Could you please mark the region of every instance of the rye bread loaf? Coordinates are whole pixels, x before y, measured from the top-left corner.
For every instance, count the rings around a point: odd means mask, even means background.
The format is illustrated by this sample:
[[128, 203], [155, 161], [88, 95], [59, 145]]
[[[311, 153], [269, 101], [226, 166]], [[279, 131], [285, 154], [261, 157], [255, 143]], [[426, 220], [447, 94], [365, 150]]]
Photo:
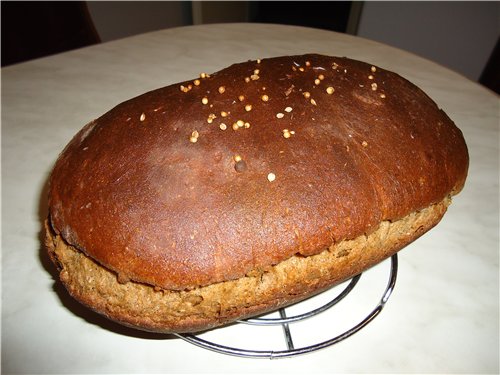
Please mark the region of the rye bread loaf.
[[395, 253], [439, 222], [452, 196], [462, 189], [467, 175], [468, 152], [461, 132], [424, 92], [395, 73], [351, 59], [318, 55], [300, 55], [265, 59], [236, 64], [211, 75], [202, 73], [199, 78], [152, 91], [120, 104], [83, 128], [71, 141], [58, 158], [49, 181], [49, 216], [46, 226], [48, 250], [68, 291], [79, 301], [114, 320], [141, 329], [163, 332], [183, 332], [204, 330], [294, 303], [355, 275]]

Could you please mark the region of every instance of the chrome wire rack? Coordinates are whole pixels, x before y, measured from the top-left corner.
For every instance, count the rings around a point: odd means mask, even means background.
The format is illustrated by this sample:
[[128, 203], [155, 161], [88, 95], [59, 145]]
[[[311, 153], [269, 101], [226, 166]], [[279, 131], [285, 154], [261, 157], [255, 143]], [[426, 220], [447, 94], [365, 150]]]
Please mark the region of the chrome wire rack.
[[228, 346], [204, 339], [194, 334], [175, 334], [180, 338], [199, 347], [220, 353], [239, 357], [254, 358], [264, 358], [271, 359], [293, 357], [309, 353], [332, 346], [342, 341], [356, 333], [373, 321], [381, 312], [392, 293], [394, 289], [396, 281], [398, 268], [398, 262], [397, 253], [391, 257], [391, 262], [389, 276], [389, 280], [382, 296], [373, 310], [361, 321], [350, 328], [332, 338], [314, 344], [296, 348], [291, 335], [290, 325], [300, 323], [307, 319], [313, 318], [335, 306], [350, 293], [351, 293], [360, 279], [362, 274], [353, 277], [341, 291], [332, 299], [327, 303], [318, 308], [313, 309], [305, 313], [287, 317], [285, 308], [279, 309], [280, 318], [268, 318], [262, 317], [249, 319], [238, 321], [239, 324], [259, 326], [282, 326], [284, 338], [287, 350], [255, 350]]

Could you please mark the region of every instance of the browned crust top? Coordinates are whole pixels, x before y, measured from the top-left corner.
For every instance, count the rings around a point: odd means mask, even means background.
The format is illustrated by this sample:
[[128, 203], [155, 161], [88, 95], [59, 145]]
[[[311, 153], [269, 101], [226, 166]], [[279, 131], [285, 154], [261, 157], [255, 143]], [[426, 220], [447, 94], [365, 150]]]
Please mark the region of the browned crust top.
[[241, 277], [254, 270], [261, 270], [299, 253], [306, 255], [316, 254], [337, 241], [354, 238], [373, 229], [383, 220], [395, 220], [437, 202], [461, 189], [467, 175], [468, 155], [462, 133], [436, 104], [418, 88], [398, 75], [368, 64], [344, 58], [315, 55], [302, 55], [258, 60], [237, 64], [209, 76], [155, 90], [120, 104], [82, 129], [60, 155], [50, 179], [49, 204], [51, 226], [69, 243], [117, 273], [124, 280], [130, 279], [170, 289], [186, 289]]

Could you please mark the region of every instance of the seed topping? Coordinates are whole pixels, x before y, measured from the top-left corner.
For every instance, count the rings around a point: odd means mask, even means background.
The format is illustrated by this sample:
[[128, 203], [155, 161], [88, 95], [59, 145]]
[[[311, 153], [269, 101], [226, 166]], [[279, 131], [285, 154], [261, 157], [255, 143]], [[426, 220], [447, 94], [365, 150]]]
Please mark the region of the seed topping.
[[191, 133], [190, 139], [189, 139], [191, 143], [196, 143], [199, 137], [199, 132], [195, 130]]
[[207, 120], [208, 123], [212, 123], [213, 121], [217, 116], [215, 114], [211, 113], [208, 117]]

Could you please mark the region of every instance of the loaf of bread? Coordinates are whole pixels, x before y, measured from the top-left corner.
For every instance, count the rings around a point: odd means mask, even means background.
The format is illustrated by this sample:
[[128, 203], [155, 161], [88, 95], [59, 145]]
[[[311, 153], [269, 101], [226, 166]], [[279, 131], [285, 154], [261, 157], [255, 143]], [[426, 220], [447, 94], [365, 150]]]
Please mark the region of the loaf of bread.
[[446, 210], [452, 196], [462, 190], [468, 170], [468, 153], [462, 133], [425, 93], [399, 75], [369, 64], [345, 58], [310, 54], [263, 59], [236, 64], [213, 74], [200, 73], [199, 78], [151, 91], [121, 104], [85, 126], [62, 151], [50, 176], [49, 215], [46, 226], [48, 252], [59, 271], [61, 281], [74, 298], [112, 320], [140, 329], [159, 332], [194, 332], [208, 329], [295, 303], [358, 274], [395, 253], [437, 224]]

